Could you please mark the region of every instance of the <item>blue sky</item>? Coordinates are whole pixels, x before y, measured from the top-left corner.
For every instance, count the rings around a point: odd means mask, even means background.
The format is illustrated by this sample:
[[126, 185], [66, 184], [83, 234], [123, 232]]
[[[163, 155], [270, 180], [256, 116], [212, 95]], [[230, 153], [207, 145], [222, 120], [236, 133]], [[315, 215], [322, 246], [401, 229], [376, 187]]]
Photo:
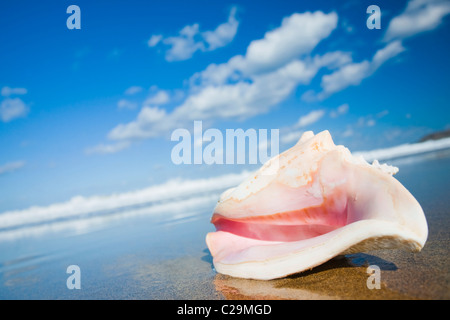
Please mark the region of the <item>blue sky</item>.
[[[304, 130], [330, 130], [336, 142], [346, 145], [352, 150], [368, 150], [416, 141], [426, 133], [450, 128], [449, 55], [450, 7], [449, 1], [406, 1], [241, 1], [57, 1], [2, 1], [0, 5], [0, 91], [0, 212], [63, 201], [73, 196], [118, 193], [141, 188], [177, 177], [188, 178], [213, 176], [223, 172], [241, 172], [242, 166], [173, 165], [170, 157], [174, 142], [170, 141], [171, 132], [178, 128], [192, 129], [194, 120], [203, 120], [206, 126], [224, 130], [228, 128], [280, 129], [280, 150], [290, 147]], [[81, 30], [68, 30], [66, 8], [73, 3], [81, 8]], [[366, 8], [373, 3], [381, 8], [381, 30], [368, 30]]]

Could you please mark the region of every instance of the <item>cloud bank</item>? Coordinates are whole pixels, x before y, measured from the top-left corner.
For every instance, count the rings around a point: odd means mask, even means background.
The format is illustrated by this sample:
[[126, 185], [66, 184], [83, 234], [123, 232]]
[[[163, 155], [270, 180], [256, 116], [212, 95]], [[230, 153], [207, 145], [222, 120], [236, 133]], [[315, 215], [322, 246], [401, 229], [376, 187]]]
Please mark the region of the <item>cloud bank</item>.
[[[325, 67], [333, 68], [349, 61], [348, 53], [336, 52], [328, 53], [322, 56], [311, 57], [309, 54], [321, 40], [325, 39], [337, 26], [337, 14], [333, 12], [326, 14], [318, 10], [317, 12], [296, 13], [283, 19], [281, 26], [266, 33], [262, 39], [252, 41], [247, 48], [245, 55], [236, 55], [223, 64], [211, 64], [204, 70], [193, 75], [189, 81], [191, 87], [187, 98], [170, 113], [158, 106], [144, 106], [134, 121], [124, 124], [120, 124], [109, 132], [108, 138], [112, 140], [130, 140], [151, 138], [166, 135], [175, 128], [182, 127], [194, 120], [200, 119], [205, 121], [209, 120], [224, 119], [244, 120], [259, 114], [266, 113], [289, 96], [297, 86], [309, 84], [320, 68]], [[298, 37], [298, 30], [306, 30], [303, 37]]]
[[[405, 10], [391, 20], [384, 39], [384, 46], [375, 51], [371, 58], [360, 61], [353, 61], [351, 52], [333, 51], [315, 53], [316, 48], [338, 28], [338, 16], [336, 12], [325, 13], [321, 11], [298, 13], [283, 18], [279, 26], [265, 33], [262, 38], [250, 41], [244, 53], [233, 56], [223, 63], [212, 63], [186, 80], [187, 87], [183, 91], [182, 99], [175, 101], [173, 92], [161, 90], [144, 101], [139, 112], [134, 120], [118, 124], [107, 133], [107, 138], [113, 143], [100, 145], [98, 150], [113, 151], [124, 150], [122, 141], [126, 141], [128, 146], [138, 140], [164, 137], [168, 139], [173, 129], [190, 127], [193, 120], [202, 120], [212, 124], [216, 121], [241, 121], [270, 112], [291, 96], [301, 86], [309, 86], [319, 73], [319, 90], [310, 89], [302, 94], [301, 98], [305, 103], [323, 101], [333, 95], [350, 87], [359, 85], [383, 66], [406, 50], [401, 41], [406, 38], [437, 27], [441, 24], [443, 18], [450, 11], [448, 2], [437, 0], [411, 0]], [[199, 24], [186, 25], [177, 36], [171, 38], [153, 34], [148, 43], [150, 47], [167, 45], [166, 59], [170, 61], [188, 59], [197, 51], [213, 50], [231, 41], [236, 34], [239, 23], [235, 18], [236, 8], [232, 8], [227, 21], [211, 31], [201, 32]], [[346, 113], [348, 109], [343, 103], [342, 108], [331, 112], [330, 116], [335, 118]], [[123, 99], [119, 104], [124, 108], [132, 109], [137, 106]], [[290, 141], [302, 131], [291, 132], [291, 138], [285, 141]], [[376, 124], [375, 120], [368, 120], [368, 127]], [[418, 21], [414, 28], [407, 27], [413, 21]], [[351, 130], [347, 130], [346, 135], [351, 135]]]

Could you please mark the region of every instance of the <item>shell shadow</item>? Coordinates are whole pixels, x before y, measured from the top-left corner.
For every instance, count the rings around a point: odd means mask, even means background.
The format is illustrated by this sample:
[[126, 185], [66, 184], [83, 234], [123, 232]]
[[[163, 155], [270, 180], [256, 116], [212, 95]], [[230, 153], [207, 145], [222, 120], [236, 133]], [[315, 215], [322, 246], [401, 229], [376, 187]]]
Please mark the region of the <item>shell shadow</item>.
[[350, 254], [342, 256], [338, 256], [320, 265], [313, 268], [313, 269], [291, 275], [285, 278], [292, 279], [301, 278], [324, 272], [329, 270], [338, 269], [348, 268], [363, 267], [368, 267], [371, 265], [377, 265], [381, 270], [385, 270], [394, 271], [398, 269], [394, 263], [373, 255], [362, 253], [355, 254]]
[[[217, 291], [221, 293], [225, 299], [307, 299], [377, 299], [389, 297], [397, 299], [406, 298], [390, 291], [383, 282], [381, 291], [367, 289], [368, 274], [366, 268], [371, 265], [376, 265], [382, 270], [398, 270], [397, 266], [391, 262], [370, 254], [358, 253], [338, 256], [310, 270], [295, 274], [282, 278], [270, 280], [257, 280], [236, 278], [220, 274], [215, 274], [214, 283]], [[206, 249], [205, 255], [202, 259], [209, 262], [213, 259]]]
[[213, 259], [213, 258], [208, 248], [206, 248], [202, 251], [205, 255], [201, 257], [201, 260], [206, 262], [210, 264], [211, 269], [214, 270]]
[[[313, 269], [291, 275], [285, 278], [293, 279], [297, 278], [304, 277], [329, 270], [336, 269], [348, 268], [363, 267], [367, 267], [371, 265], [376, 265], [382, 270], [396, 271], [398, 268], [394, 263], [373, 255], [368, 254], [364, 253], [357, 253], [355, 254], [351, 254], [338, 256], [320, 265], [313, 268]], [[209, 263], [212, 270], [215, 270], [213, 263], [213, 258], [207, 247], [202, 251], [205, 255], [201, 257], [201, 260]]]
[[346, 255], [346, 258], [350, 260], [351, 264], [354, 266], [367, 267], [371, 265], [376, 265], [382, 270], [396, 271], [398, 268], [394, 263], [373, 255], [362, 253], [358, 253], [356, 254], [352, 254]]

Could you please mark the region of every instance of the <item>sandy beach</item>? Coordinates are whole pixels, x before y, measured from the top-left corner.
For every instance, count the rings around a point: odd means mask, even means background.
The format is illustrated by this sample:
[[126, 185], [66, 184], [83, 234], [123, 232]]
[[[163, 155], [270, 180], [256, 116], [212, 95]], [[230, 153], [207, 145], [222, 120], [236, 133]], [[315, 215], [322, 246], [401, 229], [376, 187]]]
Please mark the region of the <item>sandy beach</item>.
[[[222, 275], [215, 272], [210, 254], [204, 241], [206, 233], [214, 230], [209, 221], [211, 213], [206, 210], [189, 216], [165, 218], [158, 216], [141, 216], [112, 222], [93, 230], [76, 232], [51, 232], [38, 236], [26, 236], [14, 241], [3, 240], [0, 244], [0, 299], [450, 299], [449, 251], [450, 237], [449, 194], [450, 158], [445, 152], [393, 161], [401, 168], [397, 178], [406, 186], [422, 205], [429, 225], [429, 239], [421, 252], [413, 253], [396, 250], [385, 250], [341, 256], [311, 270], [282, 279], [267, 281], [245, 280]], [[66, 285], [67, 276], [66, 270], [69, 265], [79, 265], [81, 272], [81, 290], [69, 290]], [[381, 271], [381, 289], [368, 289], [367, 282], [369, 265], [377, 265]]]

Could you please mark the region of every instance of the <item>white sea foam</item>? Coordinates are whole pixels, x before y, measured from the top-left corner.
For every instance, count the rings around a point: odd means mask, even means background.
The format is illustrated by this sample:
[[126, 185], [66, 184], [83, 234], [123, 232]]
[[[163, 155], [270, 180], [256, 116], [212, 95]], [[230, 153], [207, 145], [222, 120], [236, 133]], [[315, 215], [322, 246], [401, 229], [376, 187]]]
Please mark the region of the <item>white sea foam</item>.
[[362, 156], [366, 161], [370, 162], [374, 160], [386, 160], [408, 156], [450, 148], [450, 138], [446, 138], [437, 140], [432, 140], [411, 144], [404, 144], [396, 146], [390, 148], [378, 149], [370, 151], [363, 151], [352, 153], [356, 156]]
[[211, 178], [187, 180], [178, 179], [170, 180], [162, 184], [156, 185], [143, 189], [124, 193], [89, 197], [77, 196], [65, 202], [57, 203], [47, 206], [34, 206], [27, 209], [4, 212], [0, 214], [0, 240], [9, 240], [28, 235], [39, 235], [51, 231], [60, 231], [70, 229], [77, 232], [81, 232], [88, 228], [103, 224], [110, 221], [142, 215], [154, 215], [166, 213], [165, 218], [170, 218], [169, 212], [172, 216], [189, 214], [203, 208], [207, 208], [214, 204], [223, 190], [239, 183], [248, 176], [249, 172], [245, 171], [239, 174], [227, 174]]
[[[12, 240], [27, 236], [38, 236], [50, 232], [58, 232], [68, 230], [76, 232], [84, 232], [93, 228], [102, 226], [110, 222], [137, 216], [154, 215], [164, 215], [164, 220], [171, 221], [185, 217], [190, 217], [212, 209], [219, 196], [225, 189], [235, 186], [244, 180], [251, 173], [244, 171], [238, 174], [227, 174], [210, 178], [185, 180], [181, 179], [173, 179], [161, 184], [139, 190], [122, 193], [89, 197], [77, 196], [65, 202], [57, 203], [46, 206], [35, 206], [22, 210], [17, 210], [0, 213], [0, 241]], [[366, 161], [381, 160], [386, 160], [450, 148], [450, 138], [411, 144], [405, 144], [389, 148], [368, 151], [354, 152], [354, 156], [362, 156]]]

